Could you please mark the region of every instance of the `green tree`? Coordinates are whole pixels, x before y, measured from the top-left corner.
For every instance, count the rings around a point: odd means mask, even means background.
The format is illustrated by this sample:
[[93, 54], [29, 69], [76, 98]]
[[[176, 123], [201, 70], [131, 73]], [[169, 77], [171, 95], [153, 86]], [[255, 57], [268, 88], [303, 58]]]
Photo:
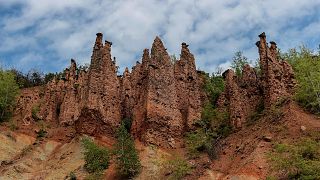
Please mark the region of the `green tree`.
[[84, 148], [84, 152], [85, 166], [86, 170], [90, 173], [96, 173], [101, 174], [102, 171], [108, 168], [110, 159], [110, 153], [108, 149], [104, 147], [101, 147], [95, 144], [92, 140], [88, 138], [84, 138], [83, 140], [82, 138], [82, 144]]
[[119, 174], [120, 175], [124, 177], [129, 177], [127, 178], [133, 177], [139, 173], [141, 168], [141, 166], [137, 150], [135, 148], [134, 142], [131, 136], [128, 132], [126, 128], [124, 123], [122, 123], [120, 127], [118, 129], [116, 134], [117, 138], [117, 142], [115, 144], [114, 148], [114, 152], [116, 163], [116, 167]]
[[214, 107], [215, 105], [217, 100], [220, 95], [224, 90], [225, 85], [223, 77], [220, 75], [213, 73], [212, 76], [209, 76], [207, 73], [205, 76], [205, 80], [204, 87], [203, 87], [208, 96], [210, 102]]
[[242, 75], [242, 71], [245, 64], [249, 64], [247, 56], [246, 58], [241, 51], [237, 51], [234, 55], [232, 59], [231, 67], [235, 72], [237, 76], [241, 76]]
[[286, 53], [282, 55], [284, 59], [288, 60], [288, 61], [293, 67], [296, 79], [298, 83], [296, 93], [296, 98], [297, 102], [308, 110], [313, 113], [319, 114], [320, 112], [320, 56], [320, 52], [314, 54], [311, 50], [304, 46], [300, 46], [299, 50], [291, 49]]
[[9, 117], [12, 111], [13, 107], [15, 103], [16, 97], [18, 94], [19, 87], [16, 83], [14, 75], [12, 72], [3, 70], [4, 69], [0, 69], [0, 122], [3, 121]]

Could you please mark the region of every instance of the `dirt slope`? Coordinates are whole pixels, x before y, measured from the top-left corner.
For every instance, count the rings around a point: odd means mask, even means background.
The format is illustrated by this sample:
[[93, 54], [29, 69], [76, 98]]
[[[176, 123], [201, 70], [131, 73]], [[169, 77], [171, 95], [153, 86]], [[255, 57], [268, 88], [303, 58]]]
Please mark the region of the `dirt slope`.
[[222, 142], [221, 149], [222, 149], [217, 160], [213, 161], [211, 168], [202, 179], [265, 179], [270, 173], [270, 168], [265, 154], [272, 149], [272, 145], [276, 143], [293, 142], [299, 138], [314, 132], [320, 132], [320, 120], [318, 117], [304, 111], [294, 103], [289, 102], [281, 108], [283, 117], [277, 118], [279, 111], [275, 111], [267, 113], [262, 118], [250, 125], [248, 125], [237, 132], [231, 135]]
[[[320, 131], [320, 120], [319, 118], [304, 111], [295, 104], [289, 102], [282, 107], [283, 115], [278, 119], [276, 118], [278, 114], [275, 112], [266, 113], [265, 116], [250, 125], [246, 125], [239, 131], [231, 135], [222, 141], [218, 158], [210, 163], [207, 158], [195, 160], [189, 160], [189, 164], [195, 164], [193, 171], [184, 179], [200, 179], [204, 180], [209, 179], [265, 179], [269, 173], [270, 169], [265, 154], [271, 150], [274, 143], [283, 142], [292, 142], [303, 136], [315, 131]], [[83, 168], [84, 162], [78, 135], [74, 137], [69, 137], [70, 130], [52, 128], [49, 132], [47, 138], [40, 140], [35, 137], [35, 133], [30, 132], [26, 133], [26, 129], [23, 128], [14, 132], [2, 126], [0, 133], [0, 160], [1, 164], [0, 169], [0, 179], [64, 179], [73, 171], [79, 179], [83, 179], [87, 174]], [[138, 141], [136, 141], [136, 146], [139, 152], [142, 168], [142, 172], [135, 178], [140, 180], [149, 179], [168, 179], [168, 173], [163, 168], [164, 163], [169, 159], [175, 158], [177, 156], [185, 156], [186, 152], [186, 148], [172, 149], [165, 149], [154, 146], [146, 146]], [[112, 162], [110, 168], [105, 171], [104, 179], [118, 179], [115, 170], [115, 166]], [[99, 144], [109, 147], [113, 144], [113, 140], [105, 137], [95, 138]]]

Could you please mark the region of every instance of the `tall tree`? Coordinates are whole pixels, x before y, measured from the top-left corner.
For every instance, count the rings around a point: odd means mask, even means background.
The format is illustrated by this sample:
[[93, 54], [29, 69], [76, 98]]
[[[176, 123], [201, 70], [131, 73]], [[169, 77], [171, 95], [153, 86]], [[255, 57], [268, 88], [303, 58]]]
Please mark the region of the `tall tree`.
[[15, 103], [16, 97], [18, 94], [19, 87], [17, 84], [13, 73], [9, 71], [7, 71], [0, 69], [0, 121], [3, 121], [8, 118], [11, 113], [12, 110]]
[[137, 150], [135, 148], [134, 142], [131, 136], [128, 132], [126, 128], [124, 123], [122, 123], [117, 132], [117, 141], [114, 148], [116, 160], [116, 167], [119, 174], [124, 177], [130, 178], [136, 175], [140, 172], [141, 166]]

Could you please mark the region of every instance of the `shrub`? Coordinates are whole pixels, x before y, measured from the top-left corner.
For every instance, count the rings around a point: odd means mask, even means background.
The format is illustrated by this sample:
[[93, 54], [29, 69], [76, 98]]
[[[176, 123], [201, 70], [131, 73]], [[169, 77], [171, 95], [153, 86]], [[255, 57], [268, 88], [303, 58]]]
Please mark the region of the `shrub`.
[[219, 75], [212, 74], [212, 76], [210, 76], [207, 74], [203, 77], [205, 77], [205, 82], [203, 86], [203, 88], [207, 95], [209, 100], [213, 107], [215, 107], [216, 102], [221, 93], [224, 91], [225, 85], [223, 77]]
[[284, 178], [295, 179], [320, 179], [320, 143], [316, 140], [310, 138], [306, 138], [299, 141], [293, 144], [276, 144], [274, 147], [274, 152], [270, 153], [268, 156], [272, 163], [274, 169], [278, 171]]
[[164, 164], [166, 170], [171, 172], [168, 179], [172, 179], [177, 180], [183, 179], [187, 174], [191, 172], [192, 168], [188, 162], [180, 157], [176, 157], [178, 158], [175, 158], [166, 162], [165, 165]]
[[77, 178], [74, 172], [72, 172], [74, 171], [70, 172], [69, 177], [70, 180], [77, 180]]
[[118, 129], [116, 134], [117, 138], [117, 142], [115, 144], [114, 148], [114, 152], [116, 164], [116, 168], [119, 175], [130, 178], [135, 176], [136, 175], [140, 172], [141, 166], [137, 150], [135, 148], [134, 142], [131, 136], [128, 132], [126, 128], [124, 123], [122, 123], [120, 127]]
[[93, 173], [102, 171], [108, 168], [110, 159], [110, 154], [108, 149], [104, 147], [101, 147], [95, 144], [91, 139], [87, 138], [83, 138], [82, 141], [81, 141], [84, 148], [84, 152], [85, 166], [86, 170], [90, 173]]
[[42, 138], [46, 136], [47, 132], [46, 130], [42, 129], [40, 129], [37, 133], [37, 138]]
[[39, 116], [38, 118], [38, 113], [40, 110], [40, 105], [39, 104], [32, 107], [32, 113], [31, 111], [32, 117], [35, 121], [39, 121], [42, 120]]
[[132, 119], [128, 118], [124, 118], [122, 122], [123, 122], [125, 127], [128, 133], [129, 131], [130, 133], [132, 123]]
[[15, 77], [13, 73], [9, 71], [2, 70], [0, 66], [0, 122], [1, 122], [10, 118], [12, 113], [13, 108], [15, 104], [16, 97], [18, 94], [19, 87], [18, 86], [15, 81]]
[[187, 133], [185, 138], [187, 150], [188, 150], [188, 154], [191, 158], [195, 158], [199, 156], [200, 152], [204, 152], [208, 153], [209, 157], [212, 159], [216, 158], [218, 142], [219, 139], [227, 136], [233, 131], [228, 121], [229, 117], [227, 113], [218, 111], [218, 110], [213, 108], [211, 104], [208, 104], [203, 108], [201, 120], [198, 121], [194, 124], [198, 127], [196, 130]]
[[284, 59], [288, 60], [288, 61], [292, 66], [294, 70], [295, 74], [295, 78], [298, 83], [295, 98], [298, 103], [303, 107], [309, 111], [316, 114], [320, 114], [320, 70], [319, 72], [320, 66], [320, 51], [314, 53], [309, 49], [302, 45], [298, 50], [296, 49], [291, 49], [286, 53], [282, 55]]

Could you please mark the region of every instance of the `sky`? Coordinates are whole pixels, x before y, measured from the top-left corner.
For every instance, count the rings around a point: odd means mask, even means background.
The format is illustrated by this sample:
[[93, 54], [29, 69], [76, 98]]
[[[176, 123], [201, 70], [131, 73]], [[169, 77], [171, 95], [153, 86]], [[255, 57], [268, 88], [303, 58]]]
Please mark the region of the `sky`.
[[55, 72], [60, 71], [69, 66], [71, 57], [79, 64], [89, 63], [96, 32], [103, 32], [105, 40], [113, 41], [112, 56], [117, 57], [117, 64], [122, 72], [127, 65], [130, 69], [141, 58], [143, 49], [150, 48], [155, 37], [159, 36], [163, 41], [170, 54], [174, 54], [179, 57], [182, 42], [186, 42], [196, 59], [197, 68], [212, 73], [219, 67], [227, 69], [233, 56], [236, 51], [241, 51], [250, 59], [255, 61], [258, 57], [258, 51], [255, 44], [261, 31], [267, 34], [267, 41], [275, 41], [282, 51], [304, 44], [310, 48], [317, 49], [320, 43], [320, 0], [243, 0], [239, 1], [233, 0], [148, 0], [66, 0], [0, 0], [0, 63], [1, 67], [16, 68], [25, 72], [31, 69], [35, 68], [45, 72]]

